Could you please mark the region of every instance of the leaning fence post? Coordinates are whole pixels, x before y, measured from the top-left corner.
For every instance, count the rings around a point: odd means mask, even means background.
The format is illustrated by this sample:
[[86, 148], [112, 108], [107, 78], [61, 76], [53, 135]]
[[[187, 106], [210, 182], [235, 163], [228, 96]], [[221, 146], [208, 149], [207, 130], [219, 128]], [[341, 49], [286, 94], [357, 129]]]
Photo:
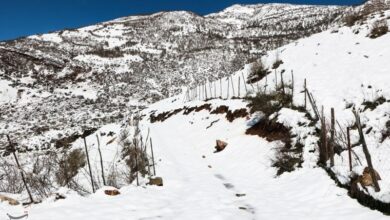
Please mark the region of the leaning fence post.
[[89, 169], [89, 171], [91, 182], [92, 189], [93, 193], [95, 193], [95, 189], [94, 184], [92, 173], [90, 162], [89, 155], [87, 147], [86, 137], [85, 136], [83, 137], [84, 141], [85, 149], [86, 153], [87, 161]]
[[347, 127], [347, 138], [348, 150], [349, 164], [349, 168], [351, 172], [352, 170], [352, 160], [351, 149], [350, 134], [350, 129], [351, 128]]
[[7, 137], [9, 144], [10, 150], [11, 150], [14, 157], [16, 163], [19, 170], [24, 184], [30, 199], [30, 202], [33, 203], [34, 203], [34, 201], [30, 190], [28, 186], [22, 169], [21, 168], [20, 164], [16, 155], [16, 150], [10, 139], [9, 135], [7, 135]]
[[380, 189], [377, 178], [376, 173], [373, 167], [370, 154], [366, 143], [362, 128], [359, 115], [355, 110], [354, 112], [355, 116], [360, 138], [363, 147], [363, 151], [365, 155], [370, 172], [370, 174], [374, 184], [375, 191], [379, 193]]

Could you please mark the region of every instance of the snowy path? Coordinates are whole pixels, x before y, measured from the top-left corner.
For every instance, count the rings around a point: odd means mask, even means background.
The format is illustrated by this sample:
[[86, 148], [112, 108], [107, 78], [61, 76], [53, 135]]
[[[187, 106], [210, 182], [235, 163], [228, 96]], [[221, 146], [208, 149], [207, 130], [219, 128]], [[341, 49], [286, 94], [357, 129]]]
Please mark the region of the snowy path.
[[[221, 115], [210, 115], [204, 111], [188, 116], [178, 115], [167, 120], [163, 123], [148, 124], [144, 127], [150, 127], [154, 145], [157, 164], [157, 175], [164, 178], [164, 187], [150, 187], [145, 188], [132, 186], [121, 188], [121, 195], [114, 197], [108, 197], [99, 192], [86, 198], [76, 196], [55, 202], [47, 202], [32, 207], [29, 212], [31, 220], [54, 219], [184, 219], [308, 219], [383, 219], [388, 218], [378, 212], [372, 211], [359, 205], [356, 201], [349, 198], [346, 191], [337, 187], [321, 169], [302, 169], [275, 179], [273, 168], [270, 168], [270, 156], [275, 146], [257, 137], [244, 135], [245, 127], [245, 119], [238, 119], [231, 123], [227, 122]], [[219, 153], [213, 153], [216, 138], [226, 140], [229, 144], [225, 150]], [[221, 119], [210, 128], [205, 129], [213, 121]], [[0, 219], [6, 219], [4, 215], [0, 215]]]

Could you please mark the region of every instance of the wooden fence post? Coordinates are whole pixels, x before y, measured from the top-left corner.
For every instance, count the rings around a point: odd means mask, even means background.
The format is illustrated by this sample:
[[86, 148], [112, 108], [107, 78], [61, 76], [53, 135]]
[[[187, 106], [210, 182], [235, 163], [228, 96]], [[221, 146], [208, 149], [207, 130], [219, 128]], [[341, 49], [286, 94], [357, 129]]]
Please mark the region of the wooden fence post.
[[315, 114], [317, 120], [320, 120], [321, 119], [320, 116], [318, 108], [316, 105], [315, 101], [313, 97], [306, 88], [306, 92], [310, 102], [313, 110]]
[[295, 81], [294, 83], [294, 77], [293, 70], [291, 70], [291, 84], [292, 82], [291, 87], [291, 91], [292, 89], [291, 93], [292, 97], [291, 98], [291, 107], [293, 107], [293, 103], [294, 93], [294, 88], [295, 84], [294, 86]]
[[98, 150], [100, 158], [100, 162], [102, 175], [102, 178], [104, 186], [106, 186], [106, 184], [104, 172], [104, 168], [102, 154], [100, 147], [100, 141], [98, 135], [96, 134], [97, 141], [98, 145]]
[[34, 203], [34, 201], [30, 190], [27, 184], [24, 174], [17, 157], [16, 154], [16, 149], [14, 145], [12, 143], [9, 135], [7, 135], [7, 138], [9, 143], [9, 147], [12, 152], [13, 155], [16, 163], [21, 175], [23, 183], [24, 183], [26, 189], [30, 199], [31, 204], [32, 203]]
[[350, 134], [350, 127], [347, 127], [347, 140], [348, 148], [349, 164], [349, 168], [351, 172], [352, 170], [352, 157], [351, 152], [352, 148], [351, 150]]
[[324, 165], [326, 165], [328, 159], [327, 144], [327, 131], [325, 121], [324, 111], [324, 107], [322, 105], [321, 114], [321, 120], [320, 118], [321, 124], [321, 138], [320, 155], [320, 162]]
[[213, 82], [214, 86], [214, 97], [217, 98], [216, 89], [216, 81]]
[[209, 99], [208, 98], [207, 91], [207, 85], [206, 87], [207, 82], [205, 82], [204, 86], [203, 84], [205, 95], [205, 100]]
[[136, 174], [136, 181], [138, 187], [139, 185], [139, 174], [138, 159], [138, 155], [137, 151], [135, 155], [136, 165], [136, 171], [137, 169]]
[[240, 81], [241, 77], [239, 75], [238, 82], [238, 97], [240, 97]]
[[152, 155], [152, 162], [154, 175], [155, 177], [156, 175], [155, 162], [154, 157], [154, 153], [153, 149], [152, 138], [150, 138], [151, 153]]
[[227, 79], [227, 99], [229, 99], [229, 95], [230, 85], [230, 81], [228, 76]]
[[232, 88], [233, 98], [235, 96], [235, 92], [234, 87], [232, 76], [230, 76], [231, 84], [232, 84]]
[[277, 77], [277, 73], [276, 68], [274, 72], [275, 74], [275, 91], [277, 91], [277, 90], [278, 84], [277, 86], [278, 82]]
[[241, 72], [242, 78], [243, 78], [243, 82], [245, 89], [246, 93], [248, 93], [246, 82], [243, 72]]
[[304, 94], [305, 92], [304, 100], [304, 104], [306, 110], [307, 108], [307, 90], [306, 77], [304, 80]]
[[374, 184], [375, 191], [379, 193], [380, 189], [377, 178], [376, 173], [373, 167], [370, 154], [366, 143], [362, 128], [359, 115], [355, 110], [354, 112], [358, 129], [363, 148], [363, 151], [365, 155], [370, 172], [370, 174]]
[[212, 90], [212, 84], [209, 80], [208, 82], [209, 86], [210, 99], [214, 98], [213, 97]]
[[84, 141], [85, 149], [86, 153], [87, 161], [89, 169], [89, 171], [91, 182], [92, 189], [93, 193], [95, 193], [95, 189], [94, 184], [92, 173], [90, 162], [89, 155], [87, 147], [86, 137], [85, 136], [83, 137]]
[[222, 88], [222, 78], [220, 78], [219, 82], [220, 80], [220, 95], [221, 99], [223, 99]]
[[328, 150], [330, 158], [330, 166], [333, 167], [334, 165], [334, 145], [335, 127], [335, 117], [334, 108], [331, 108], [331, 139], [329, 144], [328, 145]]
[[283, 77], [283, 71], [280, 72], [281, 80], [282, 92], [283, 96], [285, 93], [285, 89]]

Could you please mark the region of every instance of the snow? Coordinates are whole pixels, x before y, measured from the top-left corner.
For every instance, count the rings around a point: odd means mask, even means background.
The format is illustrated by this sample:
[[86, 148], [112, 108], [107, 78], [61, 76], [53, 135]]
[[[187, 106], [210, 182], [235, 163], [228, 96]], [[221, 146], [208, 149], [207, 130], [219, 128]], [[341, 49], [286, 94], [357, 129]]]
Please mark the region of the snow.
[[34, 35], [27, 38], [29, 38], [38, 40], [47, 41], [51, 42], [58, 43], [58, 44], [63, 42], [63, 39], [56, 33], [49, 33], [51, 34]]
[[6, 80], [0, 80], [0, 104], [15, 101], [17, 97], [17, 90], [14, 88], [10, 86], [11, 82]]

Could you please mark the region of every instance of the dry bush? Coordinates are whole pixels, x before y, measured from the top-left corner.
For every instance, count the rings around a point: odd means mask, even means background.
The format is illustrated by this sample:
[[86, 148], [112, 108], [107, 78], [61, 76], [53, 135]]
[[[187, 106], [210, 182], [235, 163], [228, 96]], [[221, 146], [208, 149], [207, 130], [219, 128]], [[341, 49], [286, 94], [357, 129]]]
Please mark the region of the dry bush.
[[253, 63], [252, 64], [248, 78], [247, 83], [251, 84], [259, 81], [264, 78], [264, 77], [270, 73], [269, 69], [265, 67], [261, 60], [258, 60]]
[[249, 97], [245, 98], [249, 101], [249, 105], [251, 108], [251, 112], [259, 111], [263, 112], [267, 117], [272, 114], [280, 110], [280, 109], [289, 105], [291, 105], [292, 98], [292, 94], [284, 93], [280, 91], [276, 91], [271, 93], [259, 92], [253, 97]]
[[54, 152], [49, 152], [44, 155], [34, 155], [34, 161], [32, 165], [32, 171], [26, 174], [26, 181], [31, 190], [34, 195], [43, 198], [48, 197], [55, 188], [54, 183], [53, 177], [54, 177], [57, 171], [58, 162], [57, 158], [57, 154]]
[[369, 35], [370, 38], [374, 39], [384, 35], [388, 33], [389, 29], [388, 25], [386, 20], [379, 20], [375, 22], [374, 22], [372, 26], [371, 31]]
[[131, 183], [135, 180], [138, 174], [144, 176], [148, 174], [149, 158], [146, 152], [146, 148], [143, 145], [141, 140], [142, 138], [140, 134], [139, 123], [139, 117], [135, 117], [131, 122], [135, 129], [134, 134], [130, 134], [129, 129], [123, 129], [120, 133], [119, 138], [119, 142], [122, 148], [122, 156], [127, 166], [128, 170], [125, 175], [128, 182]]
[[68, 154], [64, 154], [63, 158], [59, 161], [59, 168], [57, 173], [56, 174], [56, 179], [57, 183], [61, 186], [69, 186], [70, 183], [74, 176], [75, 177], [78, 173], [80, 168], [84, 167], [86, 163], [86, 157], [84, 153], [81, 149], [75, 149]]
[[284, 145], [284, 147], [277, 149], [277, 153], [272, 161], [272, 166], [276, 168], [277, 168], [277, 174], [275, 174], [279, 176], [285, 172], [291, 172], [302, 165], [303, 162], [302, 153], [304, 145], [297, 143], [294, 147], [288, 148], [288, 145]]
[[344, 17], [344, 21], [346, 25], [346, 26], [350, 27], [354, 26], [357, 22], [363, 20], [364, 16], [356, 12], [354, 12], [349, 14]]
[[16, 166], [16, 164], [12, 164], [8, 162], [5, 158], [1, 158], [0, 163], [0, 191], [3, 192], [11, 193], [16, 194], [21, 193], [24, 189], [24, 187], [20, 173]]
[[129, 171], [127, 178], [129, 182], [130, 183], [134, 181], [138, 172], [140, 175], [144, 176], [149, 173], [148, 172], [149, 161], [148, 156], [145, 151], [144, 151], [139, 147], [135, 145], [134, 145], [132, 146], [131, 146], [125, 150], [124, 155], [126, 155], [126, 159], [125, 159], [127, 167], [128, 167]]

